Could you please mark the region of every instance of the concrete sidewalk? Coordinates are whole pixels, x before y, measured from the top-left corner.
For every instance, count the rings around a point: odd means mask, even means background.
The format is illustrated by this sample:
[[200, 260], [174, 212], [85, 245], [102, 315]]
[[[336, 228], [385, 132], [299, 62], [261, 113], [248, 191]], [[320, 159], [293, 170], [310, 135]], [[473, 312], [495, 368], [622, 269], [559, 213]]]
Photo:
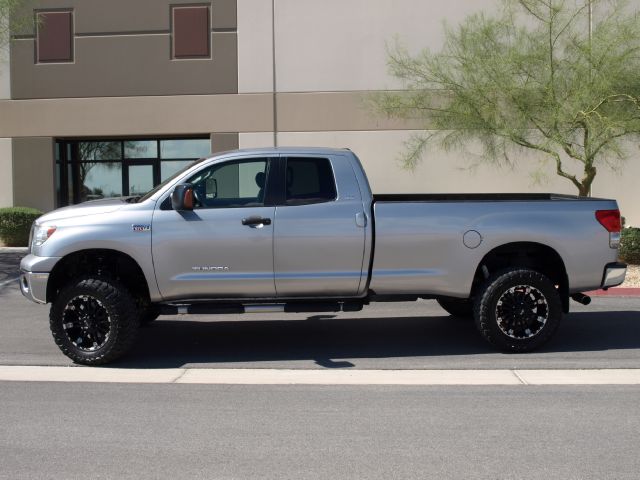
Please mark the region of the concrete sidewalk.
[[257, 368], [253, 369], [175, 368], [153, 369], [64, 367], [58, 366], [0, 366], [0, 381], [132, 383], [251, 385], [372, 385], [385, 386], [480, 385], [640, 385], [640, 369], [520, 369], [460, 370], [404, 369], [394, 370], [322, 369], [279, 369]]

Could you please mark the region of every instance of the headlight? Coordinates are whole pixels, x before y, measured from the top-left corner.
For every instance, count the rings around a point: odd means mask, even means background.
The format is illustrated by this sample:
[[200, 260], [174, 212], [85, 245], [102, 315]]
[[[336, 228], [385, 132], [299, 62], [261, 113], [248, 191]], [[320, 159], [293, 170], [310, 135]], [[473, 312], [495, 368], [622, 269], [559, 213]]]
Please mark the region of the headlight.
[[34, 231], [36, 227], [35, 221], [34, 220], [30, 229], [28, 244], [29, 248], [29, 253], [32, 253], [33, 245]]
[[45, 243], [56, 231], [56, 227], [49, 225], [35, 225], [33, 233], [33, 240], [32, 247], [38, 247]]

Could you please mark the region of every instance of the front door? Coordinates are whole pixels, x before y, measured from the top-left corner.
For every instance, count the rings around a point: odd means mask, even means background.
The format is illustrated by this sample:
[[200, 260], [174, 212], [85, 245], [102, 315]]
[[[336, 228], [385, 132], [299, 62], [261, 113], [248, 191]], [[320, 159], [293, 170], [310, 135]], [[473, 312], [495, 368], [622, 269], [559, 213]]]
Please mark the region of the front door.
[[179, 212], [160, 207], [155, 211], [152, 226], [152, 246], [156, 277], [161, 294], [168, 300], [178, 298], [232, 298], [275, 297], [273, 261], [273, 235], [275, 206], [267, 206], [266, 186], [269, 182], [272, 159], [266, 158], [253, 158], [218, 163], [205, 167], [193, 175], [186, 183], [193, 183], [196, 200], [194, 211]]

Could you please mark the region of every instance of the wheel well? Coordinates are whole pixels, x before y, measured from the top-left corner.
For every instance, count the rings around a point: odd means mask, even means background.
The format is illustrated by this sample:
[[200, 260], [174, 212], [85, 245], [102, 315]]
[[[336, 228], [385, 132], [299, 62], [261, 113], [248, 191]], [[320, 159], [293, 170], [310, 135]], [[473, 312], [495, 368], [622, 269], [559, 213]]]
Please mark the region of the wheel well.
[[58, 261], [50, 275], [47, 287], [47, 302], [52, 302], [57, 296], [61, 288], [73, 280], [83, 275], [93, 275], [115, 279], [126, 286], [132, 295], [142, 300], [149, 301], [149, 289], [142, 270], [135, 260], [128, 255], [119, 251], [104, 249], [92, 249], [71, 253]]
[[560, 255], [552, 248], [542, 244], [531, 242], [516, 242], [500, 246], [487, 253], [478, 266], [474, 278], [471, 291], [472, 295], [483, 282], [487, 276], [505, 268], [516, 267], [523, 267], [535, 270], [551, 279], [558, 287], [565, 312], [568, 312], [569, 286], [565, 265]]

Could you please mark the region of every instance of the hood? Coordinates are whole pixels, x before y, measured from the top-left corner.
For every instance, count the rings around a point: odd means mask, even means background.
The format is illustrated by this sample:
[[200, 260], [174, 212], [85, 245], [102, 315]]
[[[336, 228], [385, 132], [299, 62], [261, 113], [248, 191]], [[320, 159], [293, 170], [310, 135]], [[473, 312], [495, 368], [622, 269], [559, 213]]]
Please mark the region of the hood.
[[116, 211], [128, 204], [125, 201], [126, 197], [118, 197], [84, 202], [79, 204], [54, 210], [43, 215], [37, 219], [37, 224], [49, 223], [75, 217], [108, 213]]

